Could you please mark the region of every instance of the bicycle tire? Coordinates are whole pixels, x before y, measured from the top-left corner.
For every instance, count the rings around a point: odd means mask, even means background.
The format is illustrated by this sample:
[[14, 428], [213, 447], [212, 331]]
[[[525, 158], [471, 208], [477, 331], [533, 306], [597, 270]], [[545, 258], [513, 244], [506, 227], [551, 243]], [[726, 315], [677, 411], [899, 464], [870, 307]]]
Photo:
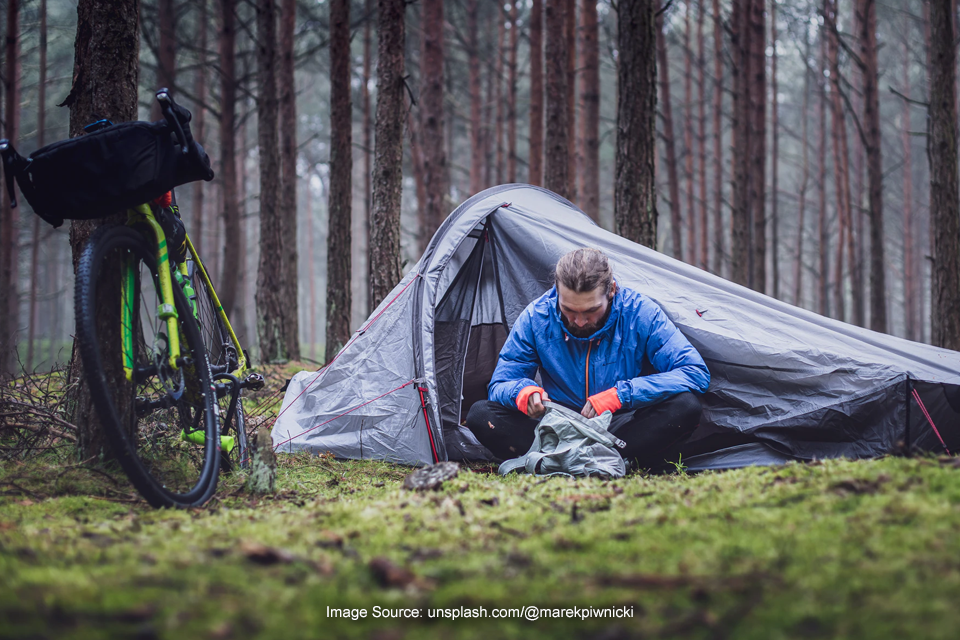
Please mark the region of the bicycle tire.
[[[214, 381], [218, 381], [218, 375], [232, 373], [238, 366], [239, 358], [228, 331], [218, 312], [219, 305], [215, 303], [212, 295], [202, 278], [198, 277], [197, 266], [195, 260], [188, 260], [187, 264], [188, 278], [195, 293], [196, 297], [201, 335], [210, 361]], [[238, 395], [236, 412], [232, 416], [228, 416], [230, 393], [219, 399], [221, 418], [221, 435], [235, 437], [235, 445], [232, 451], [221, 450], [221, 467], [226, 473], [247, 467], [249, 463], [248, 442], [242, 392]]]
[[[178, 315], [182, 357], [190, 358], [175, 371], [167, 365], [155, 345], [165, 338], [166, 322], [149, 314], [160, 312], [149, 304], [157, 301], [158, 279], [154, 249], [140, 232], [127, 226], [110, 226], [97, 229], [84, 249], [78, 264], [75, 291], [75, 307], [78, 346], [93, 404], [102, 423], [115, 456], [136, 489], [154, 507], [191, 507], [203, 505], [216, 491], [219, 468], [219, 422], [209, 363], [198, 326], [183, 291], [174, 284], [173, 289], [175, 307]], [[134, 280], [134, 298], [130, 303], [132, 321], [134, 382], [130, 382], [122, 375], [110, 382], [104, 366], [105, 355], [111, 358], [112, 372], [120, 369], [120, 351], [104, 355], [99, 348], [97, 321], [98, 317], [97, 288], [103, 277], [122, 277], [121, 257], [133, 258], [129, 264]], [[185, 441], [181, 430], [199, 431], [203, 432], [202, 445]], [[121, 398], [131, 406], [130, 423], [126, 423], [117, 406]], [[179, 375], [179, 392], [170, 390]], [[152, 350], [146, 347], [148, 337], [155, 343]]]

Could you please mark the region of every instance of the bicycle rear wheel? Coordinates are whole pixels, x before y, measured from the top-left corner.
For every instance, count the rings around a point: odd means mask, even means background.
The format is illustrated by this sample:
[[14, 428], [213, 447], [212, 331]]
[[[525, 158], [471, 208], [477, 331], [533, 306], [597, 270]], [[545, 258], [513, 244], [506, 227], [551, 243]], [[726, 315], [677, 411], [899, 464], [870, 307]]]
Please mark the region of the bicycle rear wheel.
[[231, 381], [229, 375], [239, 367], [239, 354], [226, 326], [219, 314], [219, 305], [215, 301], [212, 293], [199, 273], [195, 260], [188, 260], [187, 267], [189, 280], [195, 292], [198, 311], [198, 321], [204, 345], [210, 361], [213, 380], [226, 386], [218, 389], [219, 413], [221, 417], [221, 435], [233, 438], [233, 447], [229, 451], [224, 447], [221, 452], [221, 468], [227, 472], [247, 467], [249, 462], [247, 428], [246, 424], [242, 393], [238, 395], [235, 411], [230, 411], [231, 397], [230, 391]]
[[[160, 285], [154, 250], [141, 233], [125, 225], [99, 228], [86, 246], [78, 264], [75, 297], [78, 345], [93, 403], [119, 463], [141, 495], [154, 507], [186, 507], [202, 505], [215, 493], [219, 468], [219, 422], [209, 363], [198, 326], [184, 292], [174, 283], [173, 292], [178, 321], [181, 358], [176, 368], [169, 365], [167, 323], [160, 315]], [[123, 373], [121, 345], [125, 335], [132, 346], [131, 358], [126, 364], [132, 371], [129, 380]], [[126, 301], [118, 294], [106, 301], [123, 281], [132, 282], [131, 296]], [[111, 318], [128, 318], [128, 326], [109, 325]], [[100, 350], [101, 341], [112, 346], [109, 350]]]

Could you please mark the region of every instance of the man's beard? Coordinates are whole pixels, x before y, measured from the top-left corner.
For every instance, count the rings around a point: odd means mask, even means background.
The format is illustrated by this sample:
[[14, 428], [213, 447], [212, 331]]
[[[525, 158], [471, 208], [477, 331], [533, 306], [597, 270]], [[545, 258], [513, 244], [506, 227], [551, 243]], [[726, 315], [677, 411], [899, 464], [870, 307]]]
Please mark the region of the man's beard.
[[577, 338], [586, 338], [594, 334], [605, 325], [609, 317], [612, 307], [612, 301], [608, 301], [608, 307], [604, 315], [599, 322], [589, 324], [579, 327], [570, 323], [564, 314], [560, 310], [560, 315], [563, 323], [567, 331], [573, 336]]

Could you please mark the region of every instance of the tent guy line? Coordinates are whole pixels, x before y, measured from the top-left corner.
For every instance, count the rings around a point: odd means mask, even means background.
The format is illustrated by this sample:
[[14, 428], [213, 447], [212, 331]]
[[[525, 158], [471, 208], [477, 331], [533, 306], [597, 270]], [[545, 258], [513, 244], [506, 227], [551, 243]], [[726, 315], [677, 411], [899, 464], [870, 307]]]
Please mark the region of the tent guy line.
[[949, 449], [945, 443], [939, 431], [934, 423], [921, 398], [916, 389], [912, 389], [912, 395], [916, 400], [920, 408], [930, 425], [937, 437], [940, 441], [948, 455], [952, 455]]

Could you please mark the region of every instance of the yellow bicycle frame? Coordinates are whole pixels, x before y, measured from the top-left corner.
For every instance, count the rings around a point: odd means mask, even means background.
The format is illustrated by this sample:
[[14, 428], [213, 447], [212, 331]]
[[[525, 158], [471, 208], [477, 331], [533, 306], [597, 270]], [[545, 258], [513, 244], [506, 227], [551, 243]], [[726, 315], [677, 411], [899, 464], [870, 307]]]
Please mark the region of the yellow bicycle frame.
[[[160, 289], [159, 317], [166, 320], [168, 336], [168, 362], [173, 370], [177, 370], [180, 351], [178, 318], [173, 293], [173, 284], [169, 266], [169, 253], [165, 235], [149, 204], [142, 204], [128, 211], [128, 225], [146, 225], [155, 236], [157, 266]], [[136, 284], [132, 264], [133, 258], [129, 257], [122, 267], [121, 306], [122, 359], [125, 376], [128, 381], [133, 381], [133, 370], [134, 334], [133, 330], [135, 289]], [[208, 274], [188, 235], [186, 241], [189, 252], [205, 285], [211, 296], [218, 316], [223, 323], [237, 352], [238, 366], [231, 374], [239, 379], [247, 371], [247, 363], [244, 352], [220, 302]], [[177, 268], [184, 277], [188, 275], [187, 264], [181, 263]]]

